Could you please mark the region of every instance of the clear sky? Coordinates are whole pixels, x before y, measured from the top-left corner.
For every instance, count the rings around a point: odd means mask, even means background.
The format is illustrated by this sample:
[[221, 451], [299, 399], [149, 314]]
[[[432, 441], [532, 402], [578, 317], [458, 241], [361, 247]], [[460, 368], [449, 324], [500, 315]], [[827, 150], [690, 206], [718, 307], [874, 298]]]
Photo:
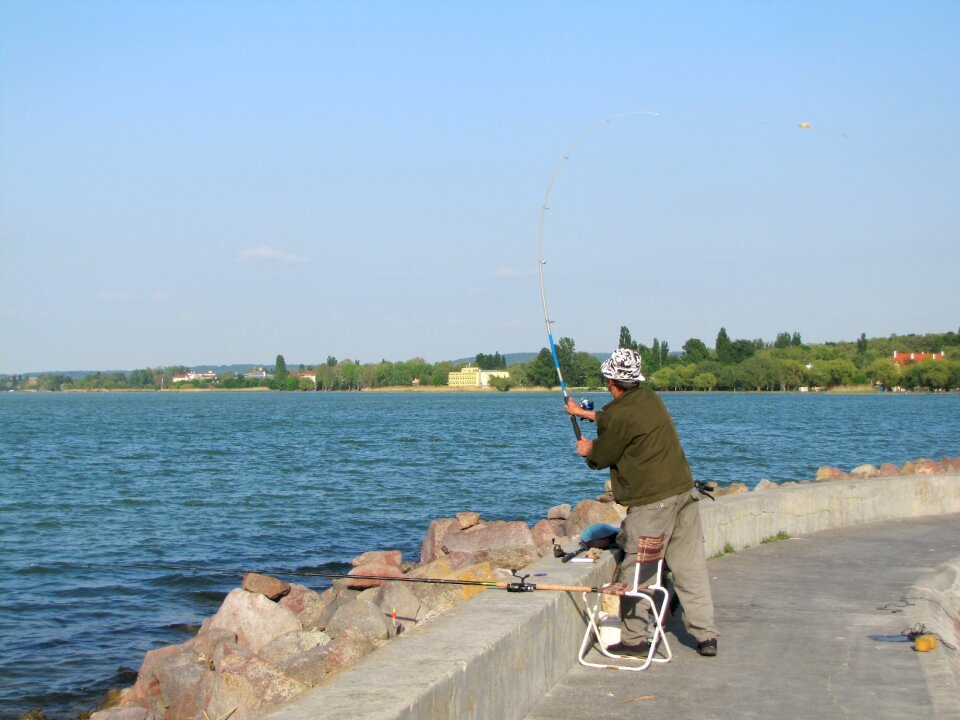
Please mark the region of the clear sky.
[[556, 335], [573, 337], [581, 351], [612, 351], [623, 324], [643, 343], [666, 339], [675, 350], [692, 336], [712, 347], [722, 325], [732, 338], [773, 339], [779, 331], [798, 332], [809, 342], [956, 330], [960, 324], [960, 48], [960, 2], [949, 1], [791, 2], [180, 2], [0, 0], [0, 373], [254, 362], [315, 363], [331, 355], [368, 362], [422, 357], [432, 362], [482, 353], [536, 351], [546, 343], [537, 272], [538, 223], [548, 181], [567, 147], [597, 120], [630, 110], [659, 113], [619, 117], [584, 135], [562, 167], [552, 191], [544, 229], [546, 291]]

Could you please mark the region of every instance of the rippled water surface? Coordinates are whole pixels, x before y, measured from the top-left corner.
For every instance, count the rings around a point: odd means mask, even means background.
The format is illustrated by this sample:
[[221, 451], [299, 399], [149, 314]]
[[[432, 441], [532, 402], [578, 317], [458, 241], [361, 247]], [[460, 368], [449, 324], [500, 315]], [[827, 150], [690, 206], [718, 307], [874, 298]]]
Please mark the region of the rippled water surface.
[[[52, 719], [71, 717], [95, 705], [108, 687], [132, 682], [125, 669], [136, 669], [148, 649], [185, 640], [200, 620], [214, 612], [225, 592], [239, 584], [239, 575], [149, 571], [121, 566], [139, 563], [184, 564], [206, 567], [343, 570], [351, 558], [369, 549], [401, 548], [407, 560], [418, 560], [419, 545], [430, 519], [472, 509], [487, 518], [537, 520], [552, 505], [597, 495], [605, 475], [589, 471], [573, 451], [573, 437], [558, 394], [97, 393], [99, 394], [0, 394], [0, 718], [13, 718], [31, 707], [43, 707]], [[820, 464], [843, 467], [960, 454], [960, 395], [873, 396], [716, 394], [668, 394], [663, 397], [674, 417], [696, 478], [725, 482], [812, 478]]]

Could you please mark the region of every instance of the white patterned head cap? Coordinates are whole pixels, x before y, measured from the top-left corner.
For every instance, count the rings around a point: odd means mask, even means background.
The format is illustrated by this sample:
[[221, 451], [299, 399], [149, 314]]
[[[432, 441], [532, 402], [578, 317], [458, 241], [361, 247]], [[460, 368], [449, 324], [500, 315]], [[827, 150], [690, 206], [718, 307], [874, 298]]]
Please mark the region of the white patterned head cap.
[[634, 350], [626, 348], [619, 348], [605, 361], [601, 365], [601, 374], [606, 378], [625, 385], [636, 385], [645, 379], [641, 372], [641, 355]]

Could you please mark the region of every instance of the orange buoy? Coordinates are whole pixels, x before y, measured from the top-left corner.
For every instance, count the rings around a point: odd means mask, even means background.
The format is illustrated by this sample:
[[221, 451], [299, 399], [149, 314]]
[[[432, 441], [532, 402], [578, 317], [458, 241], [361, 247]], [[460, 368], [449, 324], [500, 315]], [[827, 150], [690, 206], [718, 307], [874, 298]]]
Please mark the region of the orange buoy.
[[917, 652], [928, 652], [937, 648], [937, 639], [935, 635], [921, 635], [916, 638], [914, 647]]

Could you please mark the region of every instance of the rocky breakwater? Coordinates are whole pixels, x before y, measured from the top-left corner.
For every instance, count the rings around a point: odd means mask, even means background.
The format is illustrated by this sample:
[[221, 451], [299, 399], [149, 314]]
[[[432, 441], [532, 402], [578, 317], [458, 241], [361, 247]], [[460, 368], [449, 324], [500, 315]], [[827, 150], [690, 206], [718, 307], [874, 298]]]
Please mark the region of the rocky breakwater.
[[477, 513], [465, 512], [432, 521], [422, 543], [420, 563], [404, 563], [400, 550], [370, 551], [352, 560], [352, 570], [322, 592], [266, 575], [250, 573], [225, 598], [217, 613], [203, 622], [197, 635], [186, 642], [146, 652], [134, 686], [110, 694], [112, 706], [94, 713], [91, 720], [183, 720], [248, 720], [262, 715], [355, 663], [391, 639], [426, 623], [446, 610], [484, 590], [484, 586], [421, 582], [394, 582], [369, 577], [415, 580], [500, 581], [552, 551], [553, 541], [569, 545], [585, 526], [597, 522], [619, 523], [626, 511], [604, 495], [598, 500], [583, 500], [574, 507], [557, 505], [532, 527], [521, 521], [484, 521]]
[[[864, 464], [847, 471], [831, 466], [822, 466], [818, 468], [814, 478], [795, 481], [773, 482], [767, 479], [761, 479], [753, 488], [753, 492], [760, 492], [799, 485], [848, 480], [864, 480], [902, 476], [947, 474], [960, 473], [960, 457], [944, 457], [939, 460], [924, 458], [907, 461], [902, 467], [889, 463], [884, 463], [880, 465]], [[751, 492], [746, 483], [734, 482], [724, 486], [710, 488], [711, 492], [718, 496]]]

